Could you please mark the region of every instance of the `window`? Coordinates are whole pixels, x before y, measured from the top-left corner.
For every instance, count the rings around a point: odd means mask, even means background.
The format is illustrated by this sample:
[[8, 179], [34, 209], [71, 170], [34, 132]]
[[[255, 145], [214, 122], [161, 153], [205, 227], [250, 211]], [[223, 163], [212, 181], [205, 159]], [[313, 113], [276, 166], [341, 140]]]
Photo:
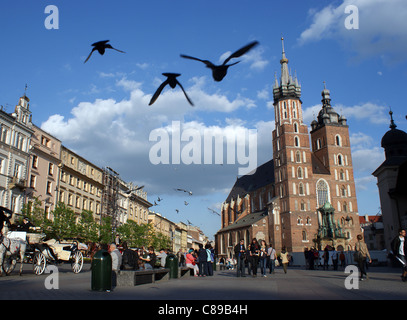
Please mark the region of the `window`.
[[296, 104], [294, 100], [292, 104], [293, 114], [293, 118], [297, 118], [297, 113]]
[[47, 181], [46, 192], [47, 194], [51, 195], [52, 193], [52, 183], [51, 181]]
[[341, 186], [341, 195], [342, 197], [346, 197], [347, 195], [346, 189], [345, 186]]
[[321, 139], [318, 138], [316, 141], [316, 148], [317, 150], [321, 149], [322, 145], [321, 143]]
[[336, 146], [341, 146], [341, 137], [338, 135], [336, 135], [335, 138], [335, 142]]
[[302, 221], [301, 217], [298, 217], [297, 220], [297, 225], [302, 225]]
[[325, 203], [329, 201], [329, 189], [328, 185], [326, 181], [322, 179], [320, 179], [317, 183], [316, 187], [317, 193], [317, 205], [318, 207], [322, 207]]
[[294, 143], [296, 147], [299, 147], [300, 145], [299, 139], [296, 135], [294, 138]]
[[303, 231], [302, 232], [302, 241], [307, 241], [307, 234], [305, 230]]
[[296, 123], [294, 123], [294, 132], [298, 133], [298, 124]]
[[345, 175], [343, 169], [341, 169], [340, 172], [339, 176], [340, 180], [343, 180], [341, 181], [345, 180]]
[[287, 105], [285, 101], [283, 103], [283, 118], [286, 119], [287, 117]]
[[21, 177], [20, 176], [21, 167], [20, 165], [16, 163], [14, 167], [14, 174], [13, 176], [17, 178]]
[[296, 162], [299, 163], [301, 162], [301, 155], [300, 151], [297, 151], [296, 154]]
[[54, 165], [53, 163], [49, 163], [48, 174], [48, 175], [53, 176], [54, 170]]
[[305, 211], [306, 209], [304, 200], [301, 200], [300, 209], [301, 211]]
[[29, 184], [30, 188], [31, 188], [35, 189], [36, 183], [36, 176], [32, 175], [30, 177], [30, 186]]
[[340, 153], [337, 157], [338, 161], [338, 165], [342, 166], [343, 164], [343, 157]]
[[38, 157], [35, 155], [33, 155], [32, 162], [32, 168], [36, 168], [34, 169], [38, 168]]
[[299, 189], [298, 187], [299, 193], [299, 195], [304, 195], [304, 186], [302, 182], [299, 183]]
[[301, 167], [298, 167], [297, 172], [297, 177], [300, 179], [304, 178], [303, 177], [303, 171]]

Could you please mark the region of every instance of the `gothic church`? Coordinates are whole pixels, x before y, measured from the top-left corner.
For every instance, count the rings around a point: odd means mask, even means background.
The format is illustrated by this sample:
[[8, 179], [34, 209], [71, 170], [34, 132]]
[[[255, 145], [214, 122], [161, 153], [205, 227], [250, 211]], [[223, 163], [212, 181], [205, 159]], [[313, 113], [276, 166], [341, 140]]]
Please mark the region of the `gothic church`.
[[289, 252], [302, 252], [305, 248], [316, 247], [322, 248], [321, 238], [329, 238], [330, 244], [347, 250], [354, 246], [356, 238], [360, 231], [348, 127], [346, 117], [338, 114], [331, 105], [330, 91], [324, 87], [322, 94], [322, 106], [316, 119], [311, 122], [310, 131], [307, 124], [303, 122], [301, 94], [301, 86], [296, 78], [289, 73], [288, 64], [282, 39], [283, 48], [282, 53], [280, 82], [276, 78], [273, 87], [275, 127], [272, 133], [273, 158], [257, 168], [255, 174], [243, 176], [237, 179], [227, 198], [223, 203], [221, 211], [221, 228], [215, 236], [218, 256], [227, 258], [233, 256], [233, 247], [243, 238], [247, 246], [253, 238], [263, 239], [278, 251], [285, 246]]

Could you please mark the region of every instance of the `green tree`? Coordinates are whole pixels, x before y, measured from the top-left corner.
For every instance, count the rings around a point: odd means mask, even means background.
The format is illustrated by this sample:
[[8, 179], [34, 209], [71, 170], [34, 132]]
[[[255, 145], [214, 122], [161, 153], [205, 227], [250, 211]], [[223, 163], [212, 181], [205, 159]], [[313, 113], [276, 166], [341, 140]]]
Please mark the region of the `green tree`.
[[97, 242], [99, 239], [99, 226], [95, 220], [94, 217], [93, 212], [88, 210], [83, 210], [81, 214], [81, 216], [77, 225], [77, 230], [79, 238], [83, 241], [88, 242]]
[[[45, 212], [44, 211], [41, 207], [42, 203], [37, 196], [31, 201], [30, 201], [26, 204], [24, 204], [22, 210], [21, 209], [22, 214], [28, 218], [34, 225], [34, 226], [39, 227], [44, 230], [45, 230], [48, 224], [48, 222], [45, 216]], [[17, 223], [21, 224], [23, 219], [23, 216], [21, 216], [17, 219]]]
[[56, 206], [53, 212], [53, 218], [52, 222], [50, 222], [46, 232], [48, 236], [54, 238], [58, 239], [71, 238], [76, 238], [78, 235], [78, 229], [76, 225], [76, 216], [73, 210], [65, 205], [63, 202], [59, 202]]
[[112, 218], [110, 217], [104, 217], [101, 219], [101, 223], [99, 229], [100, 231], [99, 238], [102, 243], [108, 244], [112, 242], [113, 241], [112, 224]]

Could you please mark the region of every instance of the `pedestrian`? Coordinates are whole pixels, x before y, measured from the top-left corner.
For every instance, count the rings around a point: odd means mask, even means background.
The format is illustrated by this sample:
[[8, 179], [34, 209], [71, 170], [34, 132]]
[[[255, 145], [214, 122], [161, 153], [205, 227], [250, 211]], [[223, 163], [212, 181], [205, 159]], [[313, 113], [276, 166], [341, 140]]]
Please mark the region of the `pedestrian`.
[[154, 269], [156, 261], [156, 255], [152, 246], [148, 247], [148, 252], [146, 256], [147, 257], [140, 257], [138, 258], [144, 261], [144, 269], [146, 270], [150, 270]]
[[271, 243], [270, 242], [270, 247], [268, 248], [267, 252], [269, 264], [270, 275], [271, 274], [276, 272], [274, 270], [275, 268], [276, 252]]
[[250, 247], [250, 255], [252, 259], [252, 269], [253, 277], [257, 277], [257, 270], [258, 266], [259, 256], [260, 247], [256, 238], [253, 238]]
[[334, 270], [338, 270], [338, 253], [335, 249], [335, 247], [333, 247], [332, 250], [332, 258], [333, 268]]
[[306, 246], [304, 249], [305, 266], [306, 270], [309, 270], [310, 269], [309, 258], [309, 254], [310, 252]]
[[267, 277], [266, 274], [267, 256], [267, 246], [265, 240], [261, 240], [260, 248], [259, 253], [259, 261], [262, 277]]
[[290, 258], [288, 252], [287, 252], [285, 247], [283, 247], [280, 254], [281, 260], [281, 261], [285, 275], [287, 273], [287, 269], [289, 262]]
[[402, 273], [401, 278], [404, 283], [407, 279], [407, 263], [405, 255], [407, 251], [407, 242], [405, 241], [406, 231], [403, 229], [399, 229], [399, 233], [398, 236], [393, 239], [391, 243], [391, 248], [393, 252], [393, 254], [400, 263], [401, 263], [402, 267]]
[[323, 268], [323, 270], [328, 270], [329, 268], [328, 261], [329, 263], [329, 249], [327, 245], [324, 250], [323, 256], [322, 256], [324, 261]]
[[360, 281], [364, 280], [363, 276], [365, 275], [367, 281], [369, 278], [366, 272], [366, 259], [368, 259], [370, 264], [371, 262], [371, 258], [366, 244], [363, 240], [363, 236], [361, 234], [357, 235], [357, 240], [358, 240], [355, 246], [355, 252], [354, 259], [355, 257], [355, 262], [357, 262], [360, 274]]
[[165, 268], [166, 260], [167, 256], [167, 252], [162, 248], [161, 248], [158, 255], [156, 257], [160, 259], [160, 266], [161, 268]]
[[213, 276], [213, 269], [214, 255], [214, 251], [210, 243], [208, 243], [205, 245], [205, 249], [207, 253], [207, 259], [206, 270], [206, 274], [209, 276]]
[[346, 265], [346, 258], [344, 253], [343, 250], [342, 250], [339, 255], [340, 264], [343, 269], [345, 269]]
[[186, 255], [186, 266], [194, 271], [194, 276], [197, 277], [199, 273], [199, 269], [196, 263], [196, 256], [194, 256], [194, 250], [192, 249], [190, 249]]
[[117, 248], [115, 243], [111, 243], [109, 247], [109, 251], [108, 252], [110, 253], [112, 260], [112, 271], [119, 271], [122, 264], [122, 256], [120, 252]]
[[207, 275], [206, 273], [207, 265], [207, 253], [202, 244], [199, 244], [198, 256], [199, 270], [199, 276], [204, 277], [208, 276]]
[[245, 277], [245, 271], [244, 273], [245, 266], [246, 250], [244, 245], [244, 241], [242, 238], [239, 243], [234, 247], [234, 251], [237, 262], [237, 277]]
[[123, 242], [122, 264], [122, 269], [127, 270], [134, 270], [138, 268], [138, 253], [129, 248], [128, 247], [127, 242]]
[[252, 272], [252, 261], [253, 261], [252, 257], [250, 253], [250, 249], [251, 245], [250, 243], [246, 249], [246, 255], [245, 264], [247, 267], [248, 271], [248, 275], [250, 276]]

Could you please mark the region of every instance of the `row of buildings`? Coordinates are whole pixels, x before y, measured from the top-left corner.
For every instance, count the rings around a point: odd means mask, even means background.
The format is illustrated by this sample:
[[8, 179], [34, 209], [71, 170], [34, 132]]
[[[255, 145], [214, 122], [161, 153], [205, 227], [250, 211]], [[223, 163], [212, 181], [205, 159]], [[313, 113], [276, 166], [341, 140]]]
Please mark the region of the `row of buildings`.
[[192, 247], [196, 248], [199, 243], [206, 243], [207, 239], [200, 229], [180, 223], [175, 223], [149, 210], [153, 205], [147, 200], [147, 194], [143, 186], [139, 186], [123, 181], [118, 173], [110, 167], [101, 168], [64, 146], [60, 140], [35, 125], [32, 121], [32, 114], [29, 107], [29, 98], [24, 94], [19, 100], [13, 113], [8, 113], [1, 107], [0, 112], [0, 206], [8, 208], [14, 212], [20, 213], [24, 205], [35, 198], [41, 200], [41, 206], [48, 219], [53, 219], [52, 214], [57, 202], [63, 202], [79, 216], [84, 209], [93, 212], [95, 221], [100, 223], [102, 216], [111, 216], [114, 228], [131, 220], [139, 224], [153, 223], [156, 230], [173, 240], [173, 249], [177, 251]]

